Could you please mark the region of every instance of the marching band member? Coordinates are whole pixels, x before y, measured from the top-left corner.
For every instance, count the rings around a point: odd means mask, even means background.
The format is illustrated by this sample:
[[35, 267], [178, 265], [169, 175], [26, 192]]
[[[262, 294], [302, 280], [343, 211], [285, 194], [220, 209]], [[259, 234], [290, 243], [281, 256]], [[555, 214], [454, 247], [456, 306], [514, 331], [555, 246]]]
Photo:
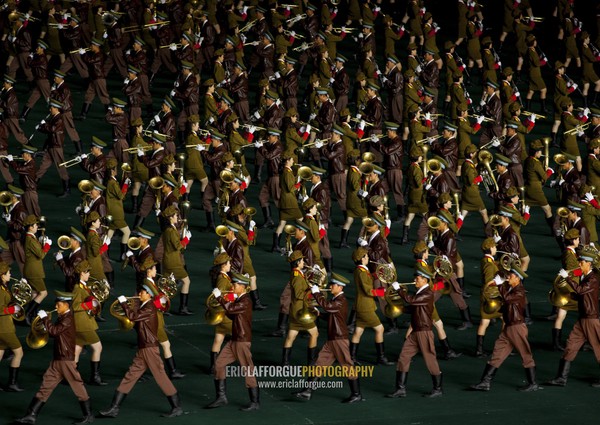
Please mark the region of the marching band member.
[[495, 260], [495, 256], [497, 252], [497, 248], [493, 238], [486, 238], [481, 246], [484, 255], [480, 263], [480, 269], [482, 280], [482, 285], [480, 295], [480, 310], [481, 320], [477, 330], [476, 345], [476, 351], [475, 355], [479, 358], [487, 357], [488, 353], [484, 351], [484, 336], [491, 321], [503, 317], [500, 311], [490, 313], [485, 307], [491, 300], [491, 294], [495, 295], [493, 289], [495, 286], [494, 278], [498, 275], [499, 269]]
[[13, 321], [13, 314], [23, 314], [23, 306], [13, 301], [13, 297], [9, 285], [11, 279], [11, 275], [9, 265], [4, 262], [0, 262], [0, 357], [1, 359], [6, 349], [11, 350], [14, 355], [10, 362], [8, 384], [4, 387], [4, 391], [11, 392], [20, 392], [25, 391], [18, 385], [18, 376], [21, 363], [23, 356], [23, 350], [20, 342], [16, 334], [16, 330]]
[[26, 314], [26, 321], [30, 325], [38, 311], [41, 303], [47, 295], [47, 291], [45, 283], [45, 273], [43, 265], [43, 261], [52, 244], [52, 240], [45, 235], [39, 238], [35, 235], [39, 229], [39, 218], [34, 215], [28, 215], [24, 220], [23, 225], [26, 233], [24, 246], [25, 254], [25, 259], [23, 272], [23, 276], [28, 282], [33, 290], [34, 297], [27, 307]]

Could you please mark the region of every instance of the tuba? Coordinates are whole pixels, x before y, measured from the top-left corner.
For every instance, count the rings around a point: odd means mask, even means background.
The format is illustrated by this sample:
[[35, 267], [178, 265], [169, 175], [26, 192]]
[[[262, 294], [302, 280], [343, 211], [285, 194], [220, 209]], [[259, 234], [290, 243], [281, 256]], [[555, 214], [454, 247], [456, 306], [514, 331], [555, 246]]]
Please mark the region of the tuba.
[[400, 295], [390, 286], [386, 290], [385, 295], [385, 299], [387, 303], [384, 310], [384, 315], [389, 318], [394, 319], [400, 316], [404, 311], [404, 304], [402, 299]]
[[[41, 349], [48, 343], [49, 339], [49, 335], [47, 330], [39, 316], [32, 321], [31, 328], [26, 338], [26, 343], [30, 348], [35, 349]], [[52, 317], [52, 313], [57, 310], [53, 310], [47, 312], [50, 321]]]
[[[110, 314], [118, 320], [119, 326], [120, 331], [129, 331], [134, 327], [134, 323], [126, 316], [125, 312], [117, 299], [110, 305]], [[128, 304], [131, 302], [132, 298], [128, 298]]]

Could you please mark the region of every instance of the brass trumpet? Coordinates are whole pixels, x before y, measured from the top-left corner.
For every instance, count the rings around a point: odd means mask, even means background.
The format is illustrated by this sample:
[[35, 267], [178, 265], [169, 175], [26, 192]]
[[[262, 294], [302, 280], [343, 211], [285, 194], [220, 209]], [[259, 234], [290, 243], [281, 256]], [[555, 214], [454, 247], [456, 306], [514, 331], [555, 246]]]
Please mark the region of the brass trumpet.
[[162, 22], [158, 22], [146, 24], [141, 26], [137, 25], [124, 27], [122, 29], [122, 33], [127, 33], [140, 31], [141, 30], [150, 28], [154, 26], [159, 27], [165, 25], [170, 25], [170, 21], [160, 21]]
[[373, 135], [359, 139], [356, 141], [361, 142], [369, 141], [371, 140], [373, 136], [375, 136], [380, 140], [384, 138], [387, 138], [387, 135], [381, 134], [373, 134]]
[[[13, 160], [23, 160], [23, 157], [17, 156], [13, 156]], [[8, 157], [8, 155], [0, 155], [0, 159], [4, 159]]]
[[[69, 51], [70, 54], [74, 54], [79, 52], [82, 49], [76, 49]], [[86, 52], [91, 50], [91, 48], [87, 47], [89, 48], [83, 48], [84, 52], [85, 50]]]
[[[491, 118], [485, 117], [483, 117], [483, 121], [486, 122], [495, 122], [495, 120]], [[476, 118], [476, 119], [480, 117], [479, 115], [468, 114], [467, 116], [469, 117]]]
[[160, 49], [169, 48], [172, 46], [170, 45], [174, 44], [177, 48], [180, 48], [182, 45], [179, 43], [172, 43], [172, 44], [162, 45], [161, 44], [158, 48]]
[[576, 125], [573, 129], [568, 130], [563, 133], [566, 135], [570, 135], [578, 133], [578, 132], [587, 130], [587, 128], [591, 125], [591, 121], [589, 121], [584, 124], [580, 125]]
[[437, 136], [432, 136], [419, 140], [414, 143], [417, 145], [421, 145], [423, 144], [432, 142], [438, 139], [444, 137], [441, 135], [435, 135]]
[[[140, 148], [145, 152], [149, 151], [153, 149], [151, 145], [147, 145], [139, 147]], [[138, 149], [138, 147], [132, 147], [128, 148], [122, 150], [125, 152], [136, 152]]]
[[[521, 115], [522, 114], [526, 116], [529, 116], [533, 114], [532, 112], [526, 111], [521, 111]], [[546, 119], [547, 117], [543, 115], [535, 113], [536, 117], [542, 119]]]
[[364, 121], [366, 126], [370, 126], [370, 127], [374, 126], [374, 124], [363, 120], [362, 119], [354, 118], [350, 118], [350, 122], [351, 121], [355, 122], [360, 123], [363, 121]]
[[304, 42], [299, 46], [292, 49], [296, 52], [301, 52], [309, 49], [315, 46], [317, 42], [313, 42], [309, 43]]

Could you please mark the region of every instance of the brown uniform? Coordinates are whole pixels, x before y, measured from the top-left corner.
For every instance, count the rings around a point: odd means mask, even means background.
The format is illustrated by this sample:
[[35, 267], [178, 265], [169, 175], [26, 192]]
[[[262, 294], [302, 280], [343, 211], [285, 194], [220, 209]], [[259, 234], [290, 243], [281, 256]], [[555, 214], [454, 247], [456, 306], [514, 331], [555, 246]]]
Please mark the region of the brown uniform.
[[120, 303], [128, 319], [134, 322], [134, 327], [137, 333], [138, 350], [132, 364], [116, 390], [121, 393], [128, 394], [146, 370], [150, 370], [157, 384], [168, 398], [174, 395], [178, 392], [166, 374], [163, 362], [160, 356], [158, 335], [158, 310], [151, 300], [144, 303], [136, 310], [129, 307], [128, 303]]
[[3, 88], [0, 92], [0, 108], [3, 109], [3, 122], [9, 133], [13, 135], [18, 142], [22, 144], [27, 144], [28, 141], [24, 133], [19, 124], [18, 117], [19, 119], [19, 104], [15, 89], [11, 87], [7, 90]]
[[33, 159], [27, 162], [18, 162], [14, 161], [10, 163], [11, 167], [19, 174], [19, 183], [24, 192], [22, 199], [23, 204], [28, 214], [33, 214], [39, 217], [41, 214], [38, 198], [36, 178], [36, 167], [35, 162]]
[[53, 116], [45, 123], [40, 125], [38, 131], [47, 134], [47, 139], [44, 148], [44, 154], [41, 165], [37, 172], [36, 176], [38, 180], [44, 176], [50, 166], [54, 163], [61, 180], [69, 180], [69, 175], [65, 166], [59, 166], [64, 160], [64, 153], [63, 149], [64, 139], [64, 123], [60, 113]]

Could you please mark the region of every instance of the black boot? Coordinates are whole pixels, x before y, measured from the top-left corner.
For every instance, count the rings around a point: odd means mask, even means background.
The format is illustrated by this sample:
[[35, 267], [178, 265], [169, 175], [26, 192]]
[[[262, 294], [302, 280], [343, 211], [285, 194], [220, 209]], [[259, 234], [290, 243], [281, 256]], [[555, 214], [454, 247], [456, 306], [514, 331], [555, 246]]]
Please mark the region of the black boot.
[[327, 273], [327, 274], [331, 274], [333, 266], [333, 261], [332, 257], [328, 258], [322, 258], [322, 260], [324, 264], [325, 269]]
[[386, 397], [391, 398], [402, 398], [406, 397], [406, 383], [408, 372], [396, 371], [396, 376], [395, 391], [392, 393], [386, 395]]
[[210, 357], [210, 363], [209, 372], [211, 375], [215, 375], [215, 362], [219, 352], [212, 352], [211, 350]]
[[75, 422], [72, 423], [75, 425], [83, 425], [93, 423], [95, 418], [92, 412], [91, 405], [91, 399], [88, 398], [88, 400], [79, 402], [81, 409], [83, 417], [81, 421]]
[[484, 336], [478, 335], [477, 334], [476, 341], [476, 354], [475, 354], [477, 358], [482, 358], [487, 357], [488, 353], [487, 354], [484, 350]]
[[360, 386], [359, 379], [355, 379], [353, 380], [348, 380], [348, 382], [351, 392], [350, 396], [342, 400], [342, 403], [347, 403], [349, 404], [357, 402], [363, 401], [363, 399], [360, 390]]
[[541, 99], [541, 113], [544, 114], [549, 114], [550, 112], [546, 105], [546, 99]]
[[431, 375], [433, 386], [433, 390], [429, 393], [424, 395], [424, 397], [428, 398], [432, 398], [439, 397], [443, 395], [442, 384], [442, 375], [441, 373], [438, 375]]
[[552, 331], [552, 340], [553, 350], [556, 351], [564, 351], [565, 348], [561, 345], [561, 343], [562, 329], [553, 328]]
[[120, 391], [115, 391], [111, 404], [110, 408], [106, 410], [99, 412], [102, 417], [110, 417], [114, 418], [118, 416], [120, 408], [120, 406], [124, 400], [126, 398], [127, 394], [119, 392]]
[[350, 248], [350, 246], [348, 243], [348, 236], [349, 230], [345, 229], [342, 229], [341, 232], [341, 238], [338, 248]]
[[226, 395], [226, 380], [214, 380], [214, 381], [216, 393], [216, 398], [213, 402], [206, 406], [207, 409], [217, 408], [229, 404]]
[[471, 389], [479, 391], [489, 391], [491, 387], [491, 383], [498, 369], [488, 364], [486, 364], [482, 377], [479, 383], [474, 385], [469, 386]]
[[449, 110], [450, 112], [450, 108], [451, 102], [449, 101], [444, 101], [443, 109], [442, 112], [445, 116], [449, 116], [450, 115]]
[[550, 230], [550, 236], [554, 237], [555, 236], [554, 225], [554, 219], [551, 215], [551, 217], [546, 217], [545, 220]]
[[268, 335], [268, 336], [275, 337], [283, 337], [286, 335], [287, 323], [289, 316], [289, 315], [283, 313], [279, 313], [278, 318], [277, 329]]
[[20, 388], [18, 384], [18, 378], [19, 368], [17, 367], [9, 367], [9, 378], [7, 388], [6, 386], [5, 391], [10, 392], [22, 392], [25, 390], [21, 388]]
[[348, 327], [348, 331], [350, 334], [354, 333], [356, 324], [356, 312], [355, 308], [352, 308], [349, 316], [347, 322]]
[[135, 229], [142, 226], [144, 224], [145, 218], [138, 215], [137, 214], [132, 228]]
[[160, 415], [163, 417], [175, 417], [179, 416], [183, 414], [183, 411], [181, 407], [180, 399], [178, 393], [175, 393], [175, 394], [171, 396], [167, 396], [171, 409], [169, 413]]
[[403, 245], [408, 243], [409, 241], [409, 237], [410, 227], [405, 225], [404, 227], [403, 225], [403, 230], [401, 242], [400, 244]]
[[560, 144], [558, 142], [557, 137], [557, 133], [553, 132], [551, 133], [552, 139], [552, 147], [556, 148], [560, 148]]
[[270, 206], [266, 207], [262, 207], [262, 210], [264, 218], [264, 222], [262, 226], [261, 225], [261, 229], [270, 229], [275, 227], [275, 224], [271, 217], [271, 210]]
[[359, 344], [350, 342], [349, 345], [349, 349], [351, 358], [355, 366], [361, 366], [361, 364], [357, 359], [357, 355]]
[[26, 106], [25, 106], [19, 118], [19, 122], [24, 123], [26, 120], [31, 110], [32, 109]]
[[77, 120], [82, 120], [82, 121], [86, 119], [88, 114], [91, 107], [91, 104], [89, 103], [84, 103], [82, 107], [82, 108], [81, 112], [79, 116], [77, 116]]
[[187, 316], [191, 315], [194, 313], [188, 309], [188, 294], [180, 293], [180, 305], [178, 313], [178, 315]]
[[376, 364], [380, 365], [389, 366], [394, 364], [394, 362], [390, 362], [385, 355], [384, 344], [383, 342], [379, 343], [376, 342], [375, 344], [377, 356]]
[[526, 379], [527, 381], [527, 385], [523, 387], [519, 388], [519, 391], [524, 392], [530, 392], [538, 390], [542, 388], [536, 383], [536, 369], [535, 367], [531, 367], [529, 368], [525, 368]]
[[131, 213], [136, 214], [138, 213], [138, 196], [133, 196], [131, 197], [132, 203]]
[[404, 206], [402, 205], [397, 205], [397, 218], [393, 221], [396, 223], [405, 221], [404, 220]]
[[103, 382], [101, 377], [99, 367], [100, 369], [100, 362], [91, 361], [90, 363], [91, 369], [91, 374], [90, 379], [88, 382], [89, 385], [100, 386], [104, 386], [108, 384], [104, 381]]
[[45, 403], [38, 399], [39, 398], [34, 397], [31, 402], [27, 410], [27, 414], [20, 418], [15, 420], [16, 423], [25, 424], [35, 424], [38, 415], [41, 409]]
[[281, 238], [281, 234], [273, 233], [273, 238], [271, 252], [281, 252], [280, 242]]
[[73, 141], [73, 142], [75, 149], [76, 155], [79, 155], [83, 153], [82, 149], [82, 145], [80, 140], [75, 140], [77, 141]]
[[555, 378], [547, 382], [547, 385], [558, 386], [562, 387], [566, 386], [569, 373], [570, 369], [571, 362], [561, 359], [559, 363], [559, 367], [557, 375]]
[[387, 335], [396, 334], [399, 332], [396, 319], [387, 318], [388, 325], [389, 325], [387, 329], [385, 330], [384, 334]]
[[254, 170], [254, 174], [252, 178], [252, 181], [258, 183], [256, 184], [260, 184], [262, 181], [262, 170], [264, 166], [262, 164], [257, 167], [255, 164]]
[[449, 360], [454, 359], [459, 357], [463, 354], [462, 353], [458, 353], [454, 351], [451, 347], [449, 343], [448, 338], [441, 340], [440, 341], [440, 342], [442, 346], [443, 356], [444, 360]]
[[525, 110], [526, 110], [530, 111], [531, 109], [531, 99], [526, 99], [525, 102]]
[[462, 331], [473, 327], [473, 323], [472, 322], [470, 312], [470, 308], [468, 307], [464, 310], [460, 310], [460, 314], [463, 321], [462, 325], [459, 326], [455, 329]]
[[40, 304], [33, 300], [31, 302], [27, 304], [27, 309], [25, 313], [25, 320], [28, 326], [30, 326], [36, 316], [40, 306]]
[[252, 302], [253, 306], [253, 310], [261, 311], [267, 308], [267, 306], [261, 303], [261, 302], [258, 290], [252, 290], [250, 291], [250, 295]]
[[61, 180], [63, 188], [63, 193], [59, 195], [58, 194], [58, 198], [65, 198], [71, 195], [70, 186], [70, 180], [68, 179], [66, 180]]
[[462, 295], [464, 299], [470, 298], [471, 296], [465, 288], [464, 279], [464, 277], [460, 278], [457, 278], [457, 280], [462, 291]]
[[290, 364], [291, 351], [292, 349], [291, 347], [289, 348], [284, 347], [282, 353], [282, 366], [289, 366]]
[[318, 347], [308, 347], [307, 350], [307, 365], [311, 366], [312, 364], [313, 366], [318, 356], [319, 351]]
[[247, 407], [239, 409], [242, 411], [246, 411], [246, 412], [250, 411], [259, 410], [260, 406], [259, 395], [259, 389], [257, 386], [255, 387], [248, 388], [249, 397], [250, 399], [250, 403]]
[[534, 323], [532, 319], [531, 312], [531, 304], [528, 302], [526, 306], [525, 313], [525, 324], [528, 326]]
[[121, 261], [123, 261], [125, 257], [125, 253], [127, 252], [128, 248], [126, 243], [121, 243], [120, 246], [120, 255], [119, 257]]
[[320, 379], [313, 376], [312, 376], [307, 379], [307, 383], [306, 387], [302, 390], [297, 392], [292, 393], [294, 394], [296, 398], [306, 401], [310, 400], [312, 396], [313, 387], [312, 383], [319, 380]]
[[207, 219], [207, 225], [205, 229], [206, 231], [210, 232], [214, 232], [215, 230], [215, 224], [214, 220], [213, 213], [212, 211], [205, 211], [206, 221]]
[[184, 378], [186, 375], [177, 370], [174, 358], [174, 356], [169, 357], [171, 358], [165, 358], [165, 363], [167, 367], [167, 370], [169, 377], [171, 380], [180, 379]]

